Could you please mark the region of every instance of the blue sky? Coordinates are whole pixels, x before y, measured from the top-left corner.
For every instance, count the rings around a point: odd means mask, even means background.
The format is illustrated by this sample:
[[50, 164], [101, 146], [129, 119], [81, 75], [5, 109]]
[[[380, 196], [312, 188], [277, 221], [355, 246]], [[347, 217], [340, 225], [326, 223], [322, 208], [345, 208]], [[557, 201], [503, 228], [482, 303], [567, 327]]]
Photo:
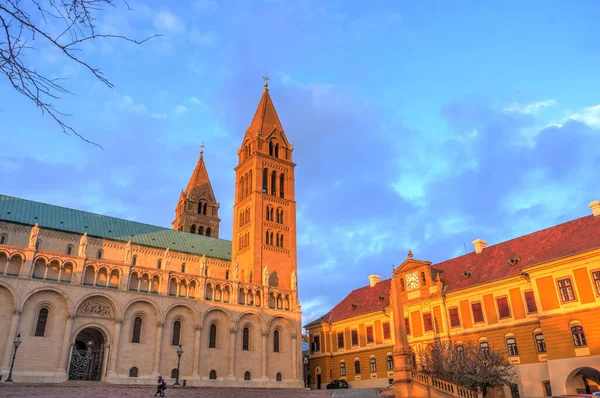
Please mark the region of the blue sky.
[[249, 1], [129, 1], [133, 12], [120, 5], [97, 20], [99, 32], [142, 38], [157, 33], [165, 35], [140, 46], [108, 39], [82, 47], [82, 57], [101, 69], [116, 88], [110, 89], [40, 41], [28, 60], [53, 77], [66, 77], [65, 85], [76, 94], [54, 102], [60, 110], [74, 115], [67, 119], [80, 133], [104, 146], [104, 151], [61, 133], [56, 125], [0, 79], [0, 177], [1, 193], [169, 227], [174, 215], [174, 206], [194, 167], [200, 142], [204, 142], [206, 163], [222, 211], [221, 237], [230, 239], [236, 152], [262, 94], [262, 75], [269, 73], [271, 94], [288, 137], [295, 149], [298, 214], [299, 283], [305, 323], [327, 311], [351, 290], [366, 285], [371, 272], [389, 278], [392, 264], [401, 264], [410, 248], [418, 259], [438, 262], [472, 250], [472, 241], [479, 237], [492, 244], [591, 213], [587, 203], [600, 199], [600, 52], [597, 2], [398, 2], [253, 0]]

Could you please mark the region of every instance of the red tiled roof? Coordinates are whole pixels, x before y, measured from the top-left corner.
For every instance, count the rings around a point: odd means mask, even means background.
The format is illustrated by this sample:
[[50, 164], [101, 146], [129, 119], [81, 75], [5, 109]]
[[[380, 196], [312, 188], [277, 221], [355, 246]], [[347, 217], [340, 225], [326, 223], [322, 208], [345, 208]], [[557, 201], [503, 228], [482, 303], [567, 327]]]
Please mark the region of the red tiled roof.
[[269, 94], [269, 90], [265, 88], [253, 119], [249, 128], [250, 132], [254, 134], [259, 133], [261, 136], [266, 137], [272, 132], [275, 127], [282, 129], [282, 125], [279, 119], [271, 98]]
[[[521, 274], [525, 268], [591, 250], [600, 248], [600, 217], [590, 215], [487, 247], [479, 254], [474, 252], [432, 265], [432, 269], [441, 271], [447, 292], [455, 291]], [[379, 283], [372, 288], [367, 286], [354, 290], [328, 313], [324, 316], [310, 323], [306, 327], [323, 322], [333, 322], [376, 311], [389, 304], [390, 278]], [[509, 264], [510, 258], [520, 258], [514, 266]], [[464, 271], [470, 271], [471, 275], [466, 279], [463, 274]], [[377, 299], [380, 295], [386, 296], [382, 302]], [[351, 303], [359, 304], [356, 308], [352, 309]]]
[[[349, 294], [328, 313], [305, 326], [307, 327], [324, 322], [331, 323], [341, 320], [381, 310], [389, 305], [390, 279], [379, 282], [372, 287], [369, 285], [354, 290]], [[352, 304], [357, 304], [354, 308]], [[383, 299], [379, 299], [381, 295]]]
[[[443, 280], [447, 288], [446, 292], [454, 291], [489, 282], [506, 278], [520, 274], [524, 268], [594, 249], [600, 248], [600, 218], [590, 215], [494, 245], [484, 248], [482, 252], [478, 254], [474, 252], [432, 265], [434, 269], [443, 271]], [[507, 262], [512, 258], [519, 258], [518, 262], [512, 266]], [[471, 275], [466, 279], [463, 275], [463, 271], [472, 271]]]

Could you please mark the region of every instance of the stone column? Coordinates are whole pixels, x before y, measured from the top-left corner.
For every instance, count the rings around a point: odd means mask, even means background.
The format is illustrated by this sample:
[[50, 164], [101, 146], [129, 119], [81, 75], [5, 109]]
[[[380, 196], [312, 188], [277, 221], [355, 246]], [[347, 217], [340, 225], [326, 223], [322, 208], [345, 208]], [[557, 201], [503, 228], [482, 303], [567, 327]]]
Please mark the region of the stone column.
[[268, 381], [267, 372], [267, 349], [268, 351], [267, 342], [268, 332], [262, 332], [262, 359], [261, 363], [262, 367], [262, 379], [266, 381], [267, 379]]
[[418, 395], [412, 391], [412, 362], [405, 327], [403, 305], [401, 293], [400, 278], [398, 274], [399, 267], [392, 274], [390, 298], [393, 316], [393, 322], [396, 327], [394, 329], [394, 347], [393, 351], [394, 365], [394, 395], [399, 398], [402, 397], [417, 397]]
[[108, 371], [108, 378], [110, 379], [117, 378], [116, 363], [117, 363], [119, 350], [120, 338], [121, 329], [123, 320], [121, 319], [117, 319], [114, 326], [114, 334], [112, 347], [111, 352], [110, 361]]
[[23, 249], [25, 255], [25, 259], [24, 259], [19, 272], [19, 278], [30, 278], [33, 274], [34, 269], [33, 268], [33, 261], [35, 256], [36, 250], [34, 249]]
[[4, 360], [3, 359], [2, 369], [7, 371], [2, 373], [7, 373], [9, 368], [13, 353], [14, 347], [13, 343], [15, 338], [22, 311], [18, 309], [15, 309], [12, 316], [8, 335], [7, 335], [5, 343], [6, 346]]
[[202, 326], [200, 325], [196, 325], [195, 330], [194, 350], [193, 354], [194, 360], [193, 358], [193, 363], [192, 378], [199, 378], [199, 371], [198, 367], [199, 363], [200, 348], [201, 334]]
[[297, 375], [297, 354], [298, 350], [297, 343], [297, 334], [293, 332], [292, 337], [292, 354], [293, 372], [292, 377], [294, 381], [296, 381]]
[[76, 316], [75, 314], [68, 314], [68, 316], [65, 328], [64, 333], [61, 351], [61, 355], [59, 359], [59, 365], [57, 371], [57, 377], [62, 378], [66, 381], [68, 377], [67, 372], [67, 363], [71, 354], [71, 345], [70, 343], [72, 330], [73, 326], [73, 322]]
[[162, 335], [164, 326], [164, 322], [158, 322], [157, 327], [157, 331], [156, 336], [154, 353], [153, 370], [152, 376], [156, 378], [159, 374], [160, 364], [160, 360], [162, 345]]
[[234, 368], [235, 362], [235, 355], [236, 335], [237, 331], [235, 328], [231, 328], [230, 331], [229, 364], [229, 372], [228, 379], [232, 380], [236, 380], [235, 373], [235, 366]]

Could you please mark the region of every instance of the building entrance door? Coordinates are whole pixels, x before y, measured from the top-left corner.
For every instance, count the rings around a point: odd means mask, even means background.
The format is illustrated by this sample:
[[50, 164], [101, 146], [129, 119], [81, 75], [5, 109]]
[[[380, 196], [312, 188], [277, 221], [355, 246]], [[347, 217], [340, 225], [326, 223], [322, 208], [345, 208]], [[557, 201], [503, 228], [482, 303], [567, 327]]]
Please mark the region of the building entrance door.
[[317, 389], [321, 389], [321, 374], [318, 374], [317, 377]]
[[86, 328], [77, 335], [71, 354], [71, 362], [69, 370], [69, 380], [82, 380], [97, 381], [101, 380], [104, 354], [104, 337], [101, 331], [95, 328]]

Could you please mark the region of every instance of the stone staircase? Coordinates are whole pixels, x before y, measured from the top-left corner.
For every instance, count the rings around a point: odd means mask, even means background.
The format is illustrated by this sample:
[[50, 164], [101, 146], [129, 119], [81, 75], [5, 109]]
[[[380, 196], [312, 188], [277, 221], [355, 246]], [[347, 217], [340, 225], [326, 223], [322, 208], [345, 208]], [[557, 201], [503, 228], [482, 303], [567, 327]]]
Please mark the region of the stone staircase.
[[473, 398], [483, 398], [483, 394], [479, 391], [473, 390], [439, 379], [430, 376], [422, 373], [413, 371], [413, 383], [417, 383], [424, 387], [427, 387], [432, 398], [437, 397], [441, 398], [450, 397]]

